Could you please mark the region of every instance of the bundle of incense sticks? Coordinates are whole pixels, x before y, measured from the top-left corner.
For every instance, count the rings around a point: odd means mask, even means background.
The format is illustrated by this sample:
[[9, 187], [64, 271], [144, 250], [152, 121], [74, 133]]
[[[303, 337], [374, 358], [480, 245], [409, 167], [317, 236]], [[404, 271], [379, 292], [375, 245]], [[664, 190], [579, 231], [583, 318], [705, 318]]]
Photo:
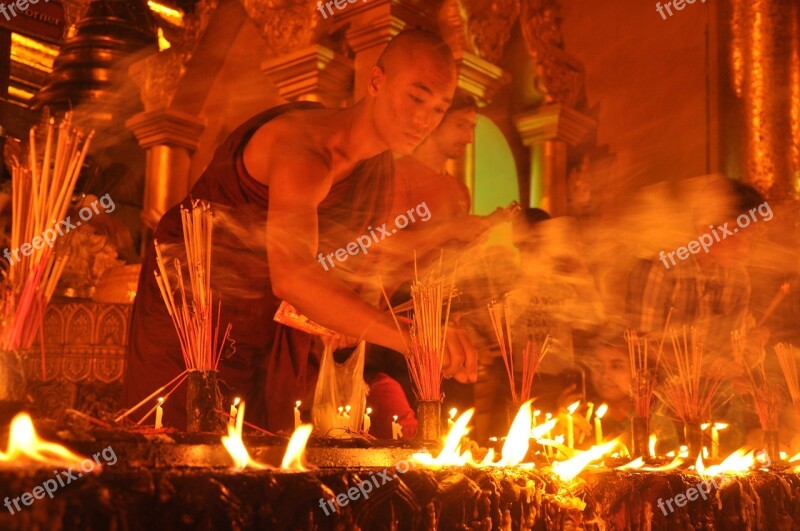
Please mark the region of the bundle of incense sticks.
[[[191, 209], [181, 208], [186, 259], [186, 266], [188, 270], [190, 293], [188, 299], [182, 266], [178, 258], [173, 259], [176, 281], [171, 281], [163, 255], [165, 250], [159, 243], [155, 242], [158, 270], [154, 272], [156, 280], [178, 335], [187, 370], [216, 370], [225, 344], [230, 334], [232, 325], [228, 324], [221, 342], [219, 336], [221, 301], [217, 307], [217, 324], [213, 329], [213, 298], [211, 288], [211, 266], [212, 214], [210, 206], [207, 202], [194, 200]], [[176, 303], [175, 291], [180, 292]], [[173, 287], [173, 282], [177, 283], [177, 288]]]
[[[443, 360], [456, 272], [455, 267], [449, 282], [442, 276], [442, 257], [441, 254], [437, 273], [420, 279], [417, 271], [415, 257], [415, 279], [411, 286], [413, 317], [410, 327], [410, 344], [404, 342], [407, 354], [406, 361], [418, 400], [423, 401], [438, 401], [442, 399], [441, 389]], [[381, 286], [386, 301], [398, 330], [403, 334], [400, 321], [388, 298], [385, 289]]]
[[657, 379], [656, 375], [657, 367], [650, 367], [647, 338], [639, 338], [636, 332], [632, 330], [626, 330], [624, 336], [628, 346], [631, 375], [631, 395], [634, 406], [635, 416], [649, 418], [652, 399]]
[[504, 362], [511, 391], [512, 402], [516, 405], [521, 405], [530, 399], [533, 380], [544, 356], [549, 352], [550, 344], [550, 338], [548, 334], [539, 346], [531, 337], [527, 340], [523, 351], [522, 368], [522, 378], [519, 393], [515, 381], [515, 373], [513, 359], [513, 340], [510, 323], [508, 301], [500, 303], [493, 301], [488, 304], [488, 308], [492, 324]]
[[[12, 159], [12, 195], [11, 252], [18, 250], [25, 244], [33, 244], [34, 238], [42, 239], [45, 232], [55, 235], [69, 208], [74, 189], [94, 134], [93, 130], [87, 137], [72, 124], [72, 112], [67, 112], [56, 131], [54, 118], [48, 119], [43, 150], [37, 143], [37, 126], [30, 129], [26, 161], [21, 161], [16, 157]], [[57, 255], [50, 246], [42, 245], [37, 250], [34, 246], [29, 256], [19, 252], [13, 255], [19, 261], [12, 264], [3, 282], [2, 311], [0, 347], [8, 350], [27, 349], [32, 344], [36, 331], [40, 329], [45, 307], [51, 298], [67, 262], [67, 256]]]
[[798, 372], [796, 360], [792, 344], [778, 343], [774, 347], [782, 370], [793, 405], [796, 407], [800, 406], [800, 381], [798, 378]]
[[668, 363], [663, 364], [668, 376], [658, 396], [671, 411], [685, 424], [701, 423], [709, 419], [713, 411], [727, 402], [730, 398], [722, 395], [722, 379], [717, 375], [703, 376], [703, 360], [704, 354], [699, 330], [691, 327], [691, 343], [687, 337], [686, 329], [684, 325], [682, 337], [673, 328], [671, 335], [675, 366], [673, 367]]
[[782, 398], [780, 390], [768, 381], [764, 365], [766, 354], [762, 349], [761, 355], [753, 368], [749, 365], [745, 356], [747, 341], [737, 329], [731, 333], [731, 339], [735, 362], [741, 366], [747, 378], [747, 389], [753, 400], [755, 409], [763, 431], [778, 431], [780, 409]]

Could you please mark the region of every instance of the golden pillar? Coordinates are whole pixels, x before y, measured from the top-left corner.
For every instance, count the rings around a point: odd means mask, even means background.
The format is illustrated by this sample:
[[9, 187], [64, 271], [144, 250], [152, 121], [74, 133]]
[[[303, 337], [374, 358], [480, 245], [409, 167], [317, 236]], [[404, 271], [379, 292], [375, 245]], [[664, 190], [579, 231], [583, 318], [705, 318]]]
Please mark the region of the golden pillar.
[[184, 112], [167, 108], [137, 114], [126, 122], [126, 126], [133, 131], [139, 143], [146, 151], [146, 177], [142, 216], [146, 228], [153, 229], [166, 211], [185, 197], [191, 188], [190, 175], [191, 158], [200, 136], [205, 128], [205, 120]]
[[719, 133], [721, 140], [721, 170], [732, 176], [740, 176], [770, 198], [782, 198], [800, 195], [800, 4], [795, 0], [733, 0], [719, 4], [719, 41], [722, 47], [720, 70]]
[[550, 104], [520, 114], [515, 117], [514, 122], [523, 142], [530, 150], [530, 171], [531, 193], [526, 206], [543, 208], [555, 216], [566, 215], [568, 199], [567, 186], [567, 158], [569, 145], [576, 145], [583, 141], [596, 126], [595, 120], [562, 104]]

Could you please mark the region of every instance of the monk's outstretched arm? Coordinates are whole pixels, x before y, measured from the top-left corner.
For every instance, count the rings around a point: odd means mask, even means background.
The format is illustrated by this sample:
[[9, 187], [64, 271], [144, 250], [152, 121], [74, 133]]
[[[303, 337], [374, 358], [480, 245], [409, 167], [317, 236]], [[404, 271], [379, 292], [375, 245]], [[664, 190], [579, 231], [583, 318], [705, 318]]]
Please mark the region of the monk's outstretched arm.
[[287, 152], [272, 163], [269, 178], [269, 205], [267, 223], [267, 248], [272, 288], [275, 295], [291, 304], [310, 319], [324, 326], [346, 335], [360, 338], [404, 353], [402, 338], [390, 316], [365, 302], [333, 275], [325, 271], [316, 260], [318, 241], [318, 225], [317, 208], [331, 188], [332, 180], [324, 176], [329, 173], [324, 163], [313, 152], [295, 153], [290, 157]]

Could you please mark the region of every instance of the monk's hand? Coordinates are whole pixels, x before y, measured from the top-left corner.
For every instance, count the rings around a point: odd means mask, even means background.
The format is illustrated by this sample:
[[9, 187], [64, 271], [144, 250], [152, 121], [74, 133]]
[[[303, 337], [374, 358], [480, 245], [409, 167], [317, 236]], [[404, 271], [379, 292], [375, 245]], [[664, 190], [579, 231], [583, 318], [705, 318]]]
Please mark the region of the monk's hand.
[[332, 351], [335, 351], [339, 349], [355, 347], [359, 342], [357, 338], [336, 333], [323, 339], [325, 345], [331, 347]]
[[460, 383], [474, 383], [477, 379], [477, 351], [470, 342], [464, 329], [457, 326], [449, 326], [447, 336], [445, 343], [446, 347], [443, 359], [442, 373], [444, 377], [448, 378], [453, 377]]

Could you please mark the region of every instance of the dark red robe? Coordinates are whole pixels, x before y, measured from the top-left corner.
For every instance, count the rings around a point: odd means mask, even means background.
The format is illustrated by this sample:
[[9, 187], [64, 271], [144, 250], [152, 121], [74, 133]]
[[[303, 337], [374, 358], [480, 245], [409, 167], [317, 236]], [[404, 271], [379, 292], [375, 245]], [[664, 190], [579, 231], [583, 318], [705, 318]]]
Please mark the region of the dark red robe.
[[[293, 402], [305, 397], [309, 387], [309, 357], [312, 336], [275, 323], [272, 318], [281, 301], [272, 294], [265, 243], [269, 188], [247, 174], [242, 157], [244, 146], [258, 128], [273, 118], [289, 110], [319, 108], [317, 103], [300, 102], [272, 108], [257, 115], [236, 129], [216, 151], [213, 160], [194, 186], [189, 196], [166, 213], [157, 226], [154, 237], [160, 244], [172, 244], [177, 256], [184, 251], [180, 205], [189, 206], [193, 198], [211, 201], [214, 214], [212, 265], [212, 287], [216, 298], [219, 289], [222, 299], [222, 329], [231, 322], [236, 353], [219, 364], [221, 387], [227, 401], [237, 396], [245, 400], [247, 420], [272, 430], [293, 429]], [[145, 255], [133, 309], [122, 402], [129, 408], [185, 370], [177, 335], [154, 278], [156, 266], [154, 245], [150, 243]], [[318, 209], [321, 249], [337, 248], [366, 232], [368, 226], [379, 226], [385, 221], [392, 195], [392, 157], [388, 151], [360, 163], [348, 177], [336, 183]], [[164, 425], [184, 429], [186, 425], [185, 384], [164, 405]]]

